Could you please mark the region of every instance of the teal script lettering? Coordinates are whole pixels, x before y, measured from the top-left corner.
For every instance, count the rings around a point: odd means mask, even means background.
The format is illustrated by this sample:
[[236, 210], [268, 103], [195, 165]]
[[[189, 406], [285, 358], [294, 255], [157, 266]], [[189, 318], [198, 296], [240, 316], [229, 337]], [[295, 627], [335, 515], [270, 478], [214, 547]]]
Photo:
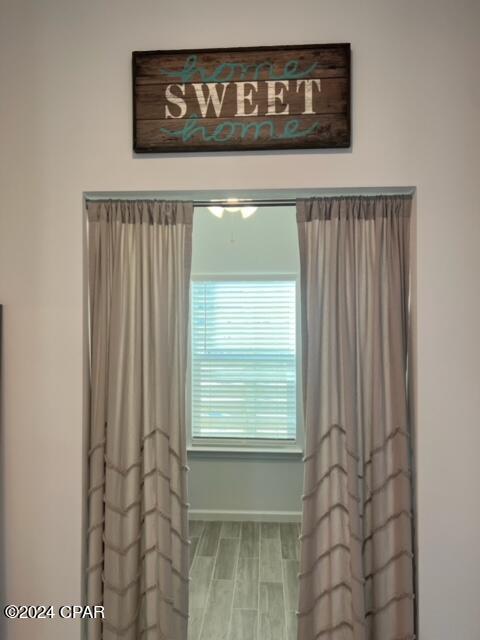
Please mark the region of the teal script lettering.
[[215, 82], [228, 82], [232, 81], [236, 74], [239, 73], [239, 80], [258, 80], [262, 73], [265, 72], [269, 80], [292, 80], [306, 78], [314, 72], [317, 66], [316, 62], [304, 69], [300, 69], [300, 62], [294, 59], [286, 62], [282, 72], [276, 74], [273, 63], [267, 62], [263, 62], [258, 64], [236, 63], [225, 62], [219, 65], [210, 73], [202, 66], [198, 64], [198, 55], [191, 55], [186, 59], [183, 69], [173, 71], [166, 69], [161, 69], [162, 73], [179, 82], [184, 83], [194, 82], [196, 80], [206, 83]]
[[301, 121], [297, 118], [292, 118], [286, 121], [283, 130], [277, 131], [273, 120], [269, 119], [258, 122], [250, 122], [245, 124], [239, 121], [227, 120], [222, 122], [216, 126], [212, 133], [209, 133], [207, 127], [198, 123], [198, 117], [194, 115], [189, 118], [181, 129], [172, 130], [160, 127], [160, 131], [166, 135], [176, 137], [182, 140], [183, 143], [190, 142], [196, 136], [200, 137], [201, 141], [210, 142], [224, 143], [228, 142], [237, 135], [243, 140], [251, 133], [255, 141], [261, 138], [262, 134], [267, 133], [269, 139], [286, 140], [291, 140], [306, 137], [315, 132], [320, 125], [316, 123], [305, 129], [300, 129], [301, 125]]

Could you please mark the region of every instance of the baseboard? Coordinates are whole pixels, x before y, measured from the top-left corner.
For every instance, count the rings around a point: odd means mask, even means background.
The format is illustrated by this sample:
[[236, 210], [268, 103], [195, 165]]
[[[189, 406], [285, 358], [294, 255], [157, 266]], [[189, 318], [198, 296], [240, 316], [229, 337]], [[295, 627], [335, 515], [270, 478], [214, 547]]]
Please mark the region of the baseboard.
[[205, 510], [189, 509], [189, 519], [193, 520], [212, 521], [245, 521], [268, 522], [301, 522], [301, 512], [279, 511], [248, 511], [218, 510]]

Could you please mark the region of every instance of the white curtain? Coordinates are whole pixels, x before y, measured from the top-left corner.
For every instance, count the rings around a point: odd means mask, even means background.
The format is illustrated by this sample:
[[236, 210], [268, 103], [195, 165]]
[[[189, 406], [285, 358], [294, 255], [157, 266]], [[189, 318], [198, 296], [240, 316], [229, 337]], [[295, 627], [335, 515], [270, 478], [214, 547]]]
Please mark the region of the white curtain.
[[306, 445], [300, 571], [299, 640], [412, 640], [414, 632], [412, 519], [409, 416], [407, 395], [410, 197], [376, 197], [324, 198], [298, 201], [297, 212], [301, 258], [304, 388]]
[[88, 621], [88, 639], [159, 640], [186, 640], [187, 634], [188, 598], [188, 555], [185, 411], [185, 383], [193, 205], [189, 203], [146, 201], [110, 201], [88, 203], [89, 247], [89, 289], [91, 356], [88, 491], [88, 549], [87, 602], [105, 605], [105, 620]]

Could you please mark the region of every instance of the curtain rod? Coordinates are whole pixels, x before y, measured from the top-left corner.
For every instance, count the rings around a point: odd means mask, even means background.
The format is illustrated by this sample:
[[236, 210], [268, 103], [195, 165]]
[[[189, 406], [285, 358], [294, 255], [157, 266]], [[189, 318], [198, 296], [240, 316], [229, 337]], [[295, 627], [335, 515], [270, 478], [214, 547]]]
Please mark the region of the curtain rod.
[[[230, 199], [194, 200], [193, 203], [194, 207], [198, 207], [221, 206], [225, 207], [242, 205], [247, 206], [257, 206], [261, 207], [278, 206], [296, 206], [297, 200], [312, 199], [311, 197], [300, 197], [296, 198], [286, 199], [268, 199], [270, 200], [240, 198], [228, 200]], [[364, 194], [342, 194], [317, 196], [313, 196], [313, 198], [336, 198], [340, 197], [345, 198], [374, 197], [386, 197], [390, 196], [397, 197], [411, 197], [413, 193], [404, 193], [386, 193]]]
[[224, 206], [223, 207], [242, 205], [249, 206], [295, 206], [297, 200], [293, 198], [284, 199], [286, 198], [276, 200], [274, 199], [260, 199], [252, 198], [254, 199], [242, 198], [234, 198], [230, 199], [221, 199], [199, 200], [193, 200], [194, 207]]
[[[238, 197], [240, 198], [213, 198], [205, 200], [192, 199], [193, 206], [198, 207], [221, 206], [225, 207], [238, 205], [266, 207], [273, 206], [295, 206], [298, 199], [322, 198], [336, 198], [341, 197], [350, 198], [384, 196], [397, 196], [411, 197], [414, 192], [410, 189], [409, 191], [360, 193], [339, 193], [322, 194], [311, 196], [299, 195], [298, 197], [286, 198], [271, 198], [267, 199]], [[138, 200], [162, 200], [162, 198], [154, 197], [112, 197], [100, 196], [96, 197], [86, 196], [86, 203], [93, 202], [100, 202], [114, 200], [123, 200], [127, 201]], [[184, 199], [178, 198], [164, 198], [165, 200], [176, 201], [181, 201]]]
[[235, 198], [229, 199], [225, 198], [204, 200], [173, 198], [141, 197], [85, 197], [86, 203], [116, 201], [157, 201], [163, 200], [172, 202], [179, 201], [188, 201], [192, 202], [194, 207], [223, 206], [223, 207], [243, 205], [248, 206], [295, 206], [297, 198], [286, 199], [284, 198], [278, 200], [272, 199], [261, 199]]

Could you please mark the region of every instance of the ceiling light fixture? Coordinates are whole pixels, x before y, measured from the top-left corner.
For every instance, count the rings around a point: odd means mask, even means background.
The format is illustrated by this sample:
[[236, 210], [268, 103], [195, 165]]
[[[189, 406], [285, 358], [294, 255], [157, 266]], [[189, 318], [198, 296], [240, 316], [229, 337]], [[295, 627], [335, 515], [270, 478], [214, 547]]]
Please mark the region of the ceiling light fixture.
[[238, 204], [239, 201], [236, 199], [228, 199], [227, 202], [229, 206], [209, 206], [208, 209], [213, 215], [220, 219], [223, 217], [224, 211], [235, 213], [236, 212], [240, 212], [243, 219], [245, 219], [253, 215], [257, 211], [258, 207], [254, 206], [243, 206]]

